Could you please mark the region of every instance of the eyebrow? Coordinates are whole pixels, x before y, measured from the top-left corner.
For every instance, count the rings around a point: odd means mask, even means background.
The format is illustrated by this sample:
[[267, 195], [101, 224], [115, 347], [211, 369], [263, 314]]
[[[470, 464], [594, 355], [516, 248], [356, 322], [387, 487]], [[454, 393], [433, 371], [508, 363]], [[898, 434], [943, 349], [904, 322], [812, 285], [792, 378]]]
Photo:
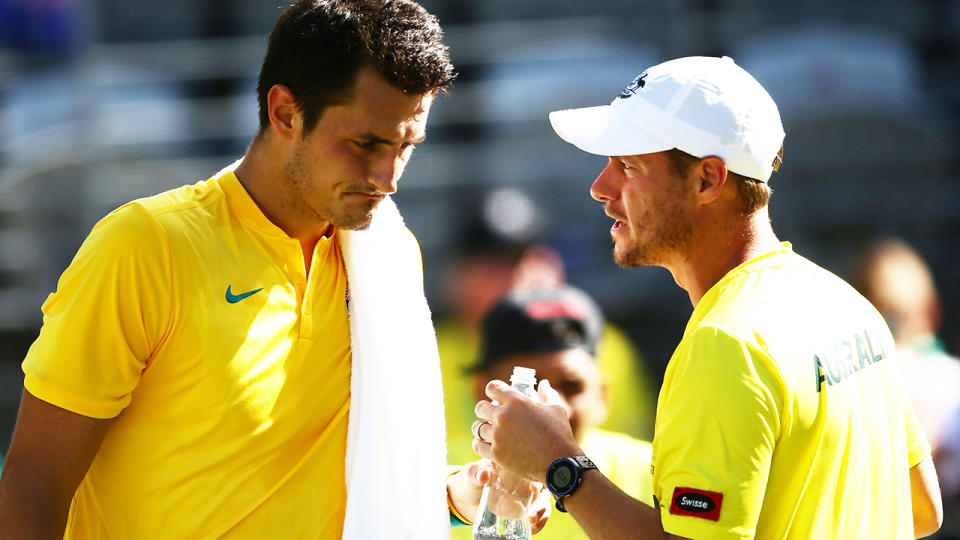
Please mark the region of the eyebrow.
[[[385, 144], [389, 145], [396, 144], [394, 140], [387, 139], [370, 132], [359, 134], [358, 138], [372, 143]], [[426, 134], [422, 134], [417, 137], [406, 142], [413, 144], [420, 144], [426, 140]]]

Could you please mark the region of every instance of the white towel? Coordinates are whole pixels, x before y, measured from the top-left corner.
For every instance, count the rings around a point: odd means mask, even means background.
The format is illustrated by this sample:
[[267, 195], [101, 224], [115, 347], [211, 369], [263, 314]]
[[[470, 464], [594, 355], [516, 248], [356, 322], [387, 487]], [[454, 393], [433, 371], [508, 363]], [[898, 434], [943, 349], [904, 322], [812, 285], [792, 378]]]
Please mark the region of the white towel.
[[423, 289], [420, 249], [392, 200], [386, 197], [375, 212], [371, 226], [365, 231], [337, 231], [347, 271], [352, 355], [351, 397], [347, 442], [346, 467], [347, 503], [343, 537], [348, 540], [403, 539], [416, 540], [450, 539], [450, 523], [446, 500], [446, 454], [442, 386], [435, 333]]

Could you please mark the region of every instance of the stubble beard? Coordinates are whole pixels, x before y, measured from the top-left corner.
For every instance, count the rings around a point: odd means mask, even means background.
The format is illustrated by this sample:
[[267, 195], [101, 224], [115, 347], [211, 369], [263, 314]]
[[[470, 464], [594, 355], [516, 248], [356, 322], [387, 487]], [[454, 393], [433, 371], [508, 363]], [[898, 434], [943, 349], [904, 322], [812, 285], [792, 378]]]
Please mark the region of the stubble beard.
[[[648, 237], [646, 241], [638, 239], [624, 251], [618, 251], [616, 244], [613, 250], [614, 262], [624, 268], [632, 268], [644, 266], [664, 266], [668, 254], [684, 250], [687, 245], [692, 234], [692, 228], [682, 211], [679, 205], [673, 205], [664, 210], [660, 210], [660, 222], [655, 228], [646, 230]], [[647, 218], [646, 223], [653, 222]]]
[[331, 190], [326, 196], [317, 200], [315, 191], [309, 188], [310, 184], [307, 180], [309, 173], [304, 166], [303, 153], [299, 150], [295, 150], [292, 160], [285, 165], [284, 175], [293, 195], [290, 205], [299, 214], [312, 217], [325, 222], [337, 229], [350, 230], [364, 230], [370, 227], [374, 213], [380, 201], [373, 200], [353, 208], [346, 207], [345, 205], [337, 206], [337, 193]]

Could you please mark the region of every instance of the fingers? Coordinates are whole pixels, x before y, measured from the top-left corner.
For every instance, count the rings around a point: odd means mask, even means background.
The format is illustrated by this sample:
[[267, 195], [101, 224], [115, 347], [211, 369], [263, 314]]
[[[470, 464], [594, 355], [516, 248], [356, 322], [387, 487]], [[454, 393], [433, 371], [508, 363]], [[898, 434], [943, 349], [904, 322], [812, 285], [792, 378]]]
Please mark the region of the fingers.
[[497, 407], [491, 403], [487, 401], [479, 401], [475, 407], [475, 412], [476, 416], [482, 420], [487, 421], [493, 420], [493, 415]]
[[532, 534], [535, 534], [543, 528], [550, 517], [552, 508], [550, 495], [545, 486], [541, 486], [535, 505], [539, 507], [536, 513], [530, 516]]
[[492, 469], [486, 466], [479, 469], [477, 472], [475, 477], [477, 482], [482, 485], [487, 484], [491, 479], [492, 473]]
[[486, 459], [492, 460], [492, 446], [490, 443], [484, 442], [476, 438], [474, 438], [472, 442], [472, 447], [474, 451], [477, 455]]
[[479, 460], [463, 466], [463, 471], [466, 476], [474, 485], [479, 486], [485, 485], [489, 480], [492, 472], [488, 461], [484, 460]]
[[492, 437], [490, 433], [491, 425], [487, 420], [477, 420], [471, 426], [471, 431], [475, 438], [479, 439], [484, 442], [493, 442]]
[[548, 405], [562, 405], [564, 404], [563, 400], [558, 392], [554, 390], [547, 379], [542, 379], [539, 383], [537, 389], [541, 402]]
[[531, 533], [535, 534], [542, 530], [549, 518], [549, 511], [548, 513], [545, 508], [539, 511], [536, 515], [531, 517]]
[[[492, 445], [487, 437], [492, 437], [488, 430], [492, 427], [488, 421], [492, 417], [495, 407], [492, 403], [485, 401], [479, 401], [475, 408], [476, 415], [481, 419], [472, 424], [471, 429], [474, 436], [472, 446], [475, 453], [482, 458], [492, 459]], [[482, 428], [485, 433], [480, 433]]]
[[523, 396], [517, 391], [504, 382], [499, 380], [492, 380], [485, 386], [485, 392], [491, 399], [502, 403], [506, 402], [509, 398], [517, 396]]

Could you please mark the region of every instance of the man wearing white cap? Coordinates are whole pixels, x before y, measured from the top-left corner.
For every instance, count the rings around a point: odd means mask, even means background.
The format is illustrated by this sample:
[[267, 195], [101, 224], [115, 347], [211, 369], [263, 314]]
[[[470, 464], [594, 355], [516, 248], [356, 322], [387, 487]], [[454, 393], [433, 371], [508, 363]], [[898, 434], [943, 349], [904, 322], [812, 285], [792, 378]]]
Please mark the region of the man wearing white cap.
[[532, 479], [546, 481], [561, 511], [569, 511], [592, 538], [911, 538], [936, 532], [942, 520], [940, 493], [928, 446], [897, 377], [892, 336], [878, 312], [845, 282], [797, 254], [774, 234], [768, 215], [769, 177], [781, 164], [784, 133], [776, 105], [761, 85], [729, 58], [688, 57], [653, 66], [633, 80], [609, 106], [553, 112], [549, 119], [560, 137], [587, 152], [608, 156], [608, 162], [589, 190], [611, 218], [615, 260], [623, 267], [664, 266], [688, 293], [695, 310], [667, 367], [658, 403], [653, 452], [653, 509], [623, 494], [584, 456], [547, 381], [540, 385], [541, 404], [525, 398], [498, 380], [486, 385], [489, 400], [477, 403], [474, 451]]

